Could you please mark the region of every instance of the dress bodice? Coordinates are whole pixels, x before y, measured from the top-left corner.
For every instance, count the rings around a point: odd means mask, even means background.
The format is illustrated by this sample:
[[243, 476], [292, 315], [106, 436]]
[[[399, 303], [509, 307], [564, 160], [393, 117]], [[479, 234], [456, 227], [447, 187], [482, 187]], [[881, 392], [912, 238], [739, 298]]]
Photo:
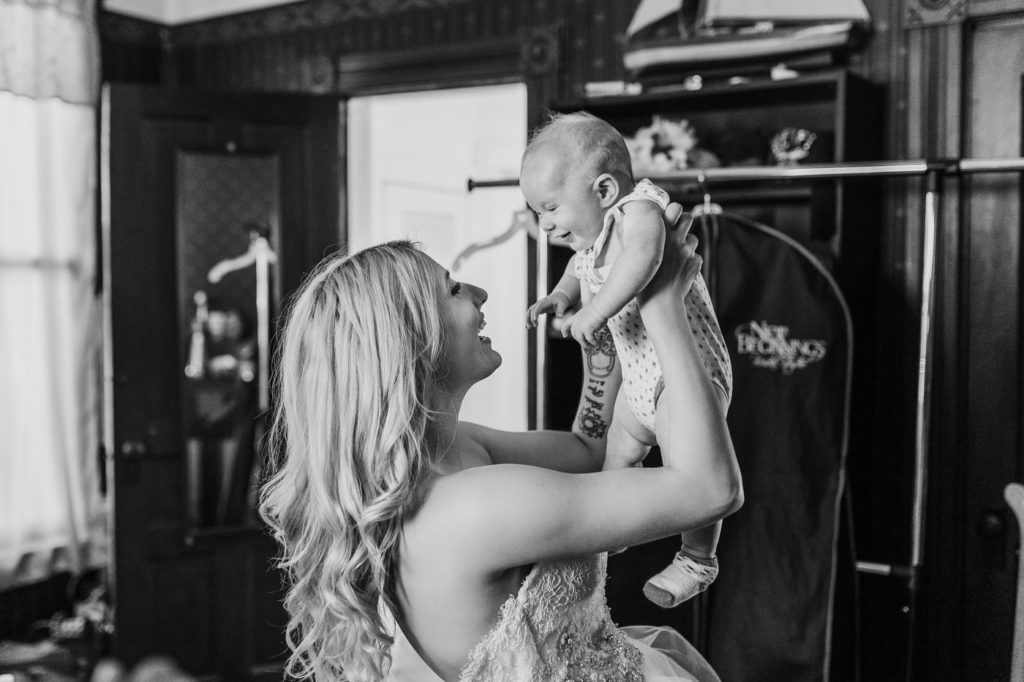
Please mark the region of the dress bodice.
[[[605, 596], [607, 554], [602, 553], [563, 561], [537, 563], [527, 575], [516, 594], [510, 595], [500, 608], [496, 624], [471, 650], [459, 677], [459, 682], [636, 682], [721, 682], [702, 656], [673, 628], [641, 625], [617, 628], [611, 620]], [[423, 661], [400, 628], [396, 627], [388, 682], [441, 682], [441, 678]]]
[[472, 650], [459, 679], [464, 682], [485, 680], [497, 682], [510, 681], [586, 680], [596, 682], [644, 680], [644, 665], [642, 652], [612, 623], [605, 598], [607, 555], [602, 553], [558, 562], [539, 563], [528, 573], [517, 594], [509, 596], [501, 608], [496, 625]]

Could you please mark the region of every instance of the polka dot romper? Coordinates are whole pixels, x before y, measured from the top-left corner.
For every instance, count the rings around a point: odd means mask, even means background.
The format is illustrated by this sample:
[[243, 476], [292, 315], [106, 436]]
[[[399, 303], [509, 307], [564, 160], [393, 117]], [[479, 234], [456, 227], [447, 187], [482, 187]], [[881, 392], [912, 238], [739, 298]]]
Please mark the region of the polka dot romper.
[[[635, 298], [607, 321], [622, 363], [623, 379], [622, 388], [626, 393], [627, 400], [639, 423], [654, 432], [656, 402], [663, 387], [662, 372], [652, 343], [639, 313], [639, 306]], [[730, 400], [732, 392], [732, 372], [728, 351], [717, 320], [707, 288], [702, 276], [698, 274], [682, 302], [686, 308], [688, 323], [699, 351], [703, 365], [713, 383], [719, 386]], [[645, 178], [637, 183], [633, 192], [622, 199], [606, 214], [604, 226], [593, 247], [576, 255], [575, 263], [576, 275], [595, 294], [600, 290], [614, 264], [595, 267], [595, 259], [602, 251], [613, 226], [621, 223], [621, 206], [633, 200], [653, 200], [663, 212], [669, 202], [668, 194]]]

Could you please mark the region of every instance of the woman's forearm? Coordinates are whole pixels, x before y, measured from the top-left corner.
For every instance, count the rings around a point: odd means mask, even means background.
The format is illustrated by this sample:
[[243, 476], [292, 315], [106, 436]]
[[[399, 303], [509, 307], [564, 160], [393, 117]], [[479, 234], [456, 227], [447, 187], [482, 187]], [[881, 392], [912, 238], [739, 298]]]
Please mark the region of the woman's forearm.
[[611, 334], [605, 326], [599, 333], [599, 341], [592, 346], [583, 348], [583, 379], [580, 400], [572, 428], [573, 433], [589, 447], [599, 470], [604, 460], [607, 433], [612, 417], [615, 398], [621, 383], [621, 371]]
[[681, 461], [702, 482], [715, 505], [721, 507], [724, 516], [742, 505], [742, 483], [722, 404], [703, 366], [682, 305], [682, 293], [672, 284], [643, 302], [641, 312], [661, 364], [665, 385], [661, 399], [665, 417], [658, 420], [658, 438], [665, 464], [671, 467]]

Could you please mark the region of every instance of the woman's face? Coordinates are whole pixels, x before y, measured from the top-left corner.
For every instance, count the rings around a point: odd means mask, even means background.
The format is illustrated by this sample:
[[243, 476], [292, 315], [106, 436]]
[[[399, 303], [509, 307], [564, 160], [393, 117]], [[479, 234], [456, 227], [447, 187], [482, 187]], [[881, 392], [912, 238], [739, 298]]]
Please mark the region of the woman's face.
[[446, 330], [445, 354], [447, 367], [441, 379], [450, 391], [468, 387], [493, 373], [502, 363], [501, 355], [492, 349], [490, 339], [480, 334], [486, 323], [481, 308], [487, 297], [487, 292], [481, 288], [453, 280], [449, 273], [437, 266], [444, 280], [448, 294], [442, 312]]

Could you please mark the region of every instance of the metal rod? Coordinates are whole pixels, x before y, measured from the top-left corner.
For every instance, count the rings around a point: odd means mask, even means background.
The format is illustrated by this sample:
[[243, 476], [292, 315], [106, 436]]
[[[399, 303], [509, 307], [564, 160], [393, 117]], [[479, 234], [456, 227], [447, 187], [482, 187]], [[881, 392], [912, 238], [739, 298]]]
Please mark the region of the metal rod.
[[486, 188], [505, 187], [518, 186], [519, 183], [518, 178], [493, 180], [484, 180], [478, 181], [471, 178], [467, 181], [467, 190], [472, 191], [479, 188]]
[[915, 436], [912, 544], [910, 560], [911, 569], [915, 570], [922, 565], [924, 548], [930, 416], [932, 361], [932, 319], [934, 312], [934, 293], [935, 261], [939, 213], [939, 172], [928, 173], [925, 197], [925, 210], [922, 240], [922, 256], [919, 342], [915, 426]]
[[261, 412], [269, 408], [269, 364], [270, 344], [269, 340], [270, 316], [270, 249], [268, 240], [261, 236], [255, 239], [256, 275], [257, 342], [258, 366], [258, 404]]
[[982, 173], [1005, 172], [1024, 172], [1024, 158], [1006, 158], [1004, 159], [962, 159], [958, 161], [958, 168], [961, 173]]
[[651, 180], [663, 179], [668, 180], [701, 182], [742, 181], [776, 179], [821, 179], [866, 176], [870, 177], [904, 175], [921, 175], [929, 169], [929, 163], [922, 161], [900, 161], [896, 162], [863, 162], [843, 164], [819, 164], [795, 166], [739, 167], [712, 168], [699, 170], [684, 170], [661, 174]]
[[861, 561], [856, 561], [856, 567], [860, 572], [887, 576], [892, 574], [893, 570], [893, 566], [889, 564], [884, 564], [875, 562]]
[[[823, 179], [853, 177], [920, 176], [934, 170], [940, 170], [947, 175], [999, 172], [1024, 172], [1024, 157], [996, 159], [908, 160], [898, 161], [879, 161], [826, 164], [813, 164], [794, 166], [758, 166], [715, 168], [696, 170], [684, 170], [649, 176], [652, 181], [684, 181], [700, 182], [701, 176], [706, 183], [748, 181], [772, 179]], [[467, 180], [468, 190], [496, 187], [518, 186], [518, 178], [489, 180]]]
[[[535, 409], [535, 422], [537, 430], [546, 428], [546, 389], [545, 372], [547, 328], [549, 323], [549, 316], [544, 316], [535, 329], [536, 356], [535, 385], [536, 394]], [[548, 291], [547, 275], [549, 266], [549, 251], [550, 247], [545, 233], [538, 231], [537, 244], [537, 272], [536, 276], [537, 300], [547, 295]]]

